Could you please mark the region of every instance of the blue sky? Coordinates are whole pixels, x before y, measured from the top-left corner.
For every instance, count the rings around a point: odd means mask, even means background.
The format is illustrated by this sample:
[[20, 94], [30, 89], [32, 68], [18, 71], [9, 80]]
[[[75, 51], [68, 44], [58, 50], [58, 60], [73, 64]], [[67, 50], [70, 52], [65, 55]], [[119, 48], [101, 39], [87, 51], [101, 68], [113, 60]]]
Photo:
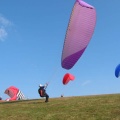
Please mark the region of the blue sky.
[[[96, 8], [97, 16], [97, 21], [94, 34], [87, 48], [82, 56], [72, 69], [66, 70], [61, 67], [61, 57], [64, 40], [67, 27], [70, 16], [75, 0], [53, 0], [49, 1], [31, 0], [22, 0], [18, 1], [14, 0], [7, 1], [5, 0], [1, 0], [0, 7], [0, 96], [2, 96], [5, 100], [8, 96], [4, 94], [4, 90], [10, 86], [13, 85], [19, 88], [23, 92], [25, 96], [31, 99], [39, 98], [38, 91], [37, 93], [39, 83], [44, 84], [49, 81], [49, 85], [47, 89], [47, 92], [51, 98], [54, 97], [60, 97], [62, 93], [65, 96], [81, 96], [88, 95], [107, 94], [120, 93], [120, 79], [115, 77], [114, 72], [116, 67], [120, 62], [120, 53], [119, 55], [120, 42], [119, 38], [120, 32], [120, 16], [119, 12], [120, 10], [119, 3], [120, 5], [120, 0], [83, 0]], [[65, 73], [70, 73], [75, 76], [75, 80], [66, 85], [62, 85], [62, 79]]]

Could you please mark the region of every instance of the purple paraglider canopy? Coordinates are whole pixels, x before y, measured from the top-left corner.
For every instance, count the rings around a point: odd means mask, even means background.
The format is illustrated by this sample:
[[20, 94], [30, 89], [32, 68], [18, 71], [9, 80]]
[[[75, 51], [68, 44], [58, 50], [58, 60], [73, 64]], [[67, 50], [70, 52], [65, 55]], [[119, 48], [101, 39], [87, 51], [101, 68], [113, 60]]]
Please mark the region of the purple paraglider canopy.
[[73, 8], [70, 19], [67, 30], [66, 34], [63, 48], [62, 55], [61, 63], [63, 68], [67, 69], [71, 69], [82, 55], [86, 48], [89, 42], [93, 35], [96, 22], [96, 11], [94, 7], [88, 4], [81, 0], [76, 0], [76, 1]]

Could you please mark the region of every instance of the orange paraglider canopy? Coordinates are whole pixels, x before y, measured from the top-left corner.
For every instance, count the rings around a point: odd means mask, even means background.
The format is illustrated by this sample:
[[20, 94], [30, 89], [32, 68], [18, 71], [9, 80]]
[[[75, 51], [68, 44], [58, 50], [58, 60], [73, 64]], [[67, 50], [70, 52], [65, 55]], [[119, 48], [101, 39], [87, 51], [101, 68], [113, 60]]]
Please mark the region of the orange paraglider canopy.
[[75, 78], [75, 76], [69, 73], [66, 73], [63, 78], [63, 81], [62, 81], [65, 86], [70, 80], [74, 80]]

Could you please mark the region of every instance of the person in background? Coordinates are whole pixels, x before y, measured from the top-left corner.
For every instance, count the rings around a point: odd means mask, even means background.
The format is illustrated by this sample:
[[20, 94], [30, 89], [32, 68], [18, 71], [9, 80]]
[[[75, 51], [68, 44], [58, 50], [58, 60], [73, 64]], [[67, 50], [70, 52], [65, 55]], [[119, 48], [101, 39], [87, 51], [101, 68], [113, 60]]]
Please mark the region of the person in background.
[[0, 97], [0, 100], [2, 100], [2, 97]]
[[46, 92], [46, 89], [48, 85], [48, 83], [47, 83], [44, 85], [40, 84], [39, 87], [38, 92], [41, 98], [42, 97], [46, 97], [45, 103], [46, 102], [48, 102], [49, 96]]

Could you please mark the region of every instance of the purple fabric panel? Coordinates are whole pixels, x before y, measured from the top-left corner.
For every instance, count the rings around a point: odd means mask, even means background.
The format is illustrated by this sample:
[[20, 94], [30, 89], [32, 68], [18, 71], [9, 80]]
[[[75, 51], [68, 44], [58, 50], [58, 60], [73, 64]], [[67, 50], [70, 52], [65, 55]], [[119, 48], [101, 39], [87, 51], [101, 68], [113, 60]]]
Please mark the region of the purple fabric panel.
[[65, 58], [62, 62], [62, 67], [66, 69], [69, 69], [73, 67], [76, 62], [77, 62], [81, 55], [84, 51], [86, 48], [82, 49], [82, 50], [75, 53]]
[[72, 12], [68, 26], [65, 38], [65, 40], [62, 55], [62, 67], [66, 69], [71, 69], [81, 56], [82, 55], [90, 40], [93, 34], [96, 21], [96, 13], [95, 9], [93, 9], [86, 7], [80, 5], [79, 1], [76, 1], [74, 6]]

